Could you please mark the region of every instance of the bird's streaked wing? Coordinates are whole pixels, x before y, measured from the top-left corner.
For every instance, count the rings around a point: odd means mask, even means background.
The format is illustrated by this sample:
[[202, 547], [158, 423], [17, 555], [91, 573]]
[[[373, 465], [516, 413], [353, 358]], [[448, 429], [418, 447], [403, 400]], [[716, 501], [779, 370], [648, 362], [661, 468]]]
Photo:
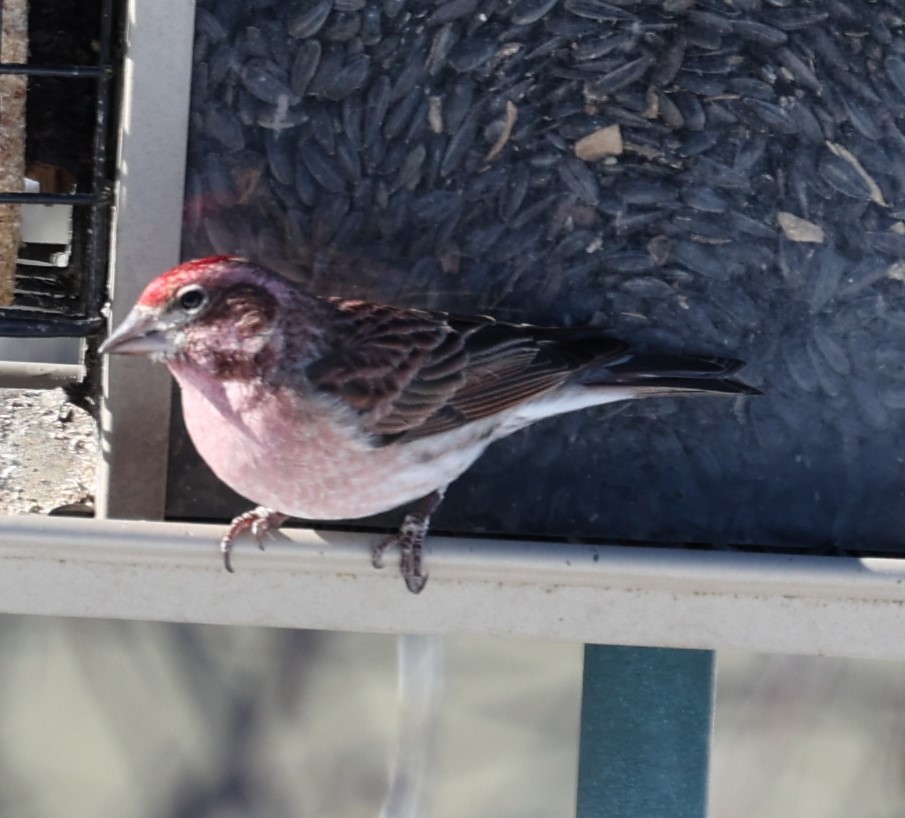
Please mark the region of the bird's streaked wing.
[[560, 386], [574, 370], [591, 362], [617, 358], [628, 346], [596, 329], [551, 329], [502, 323], [486, 317], [458, 317], [425, 311], [401, 309], [357, 301], [335, 301], [339, 314], [327, 342], [331, 351], [308, 367], [307, 374], [311, 384], [337, 397], [361, 413], [366, 430], [387, 441], [433, 435], [500, 412]]

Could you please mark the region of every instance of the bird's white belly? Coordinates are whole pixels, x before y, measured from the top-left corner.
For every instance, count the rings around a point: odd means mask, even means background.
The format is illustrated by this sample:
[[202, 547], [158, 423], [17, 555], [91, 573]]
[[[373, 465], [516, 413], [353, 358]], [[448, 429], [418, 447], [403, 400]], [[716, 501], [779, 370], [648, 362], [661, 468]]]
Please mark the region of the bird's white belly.
[[364, 517], [404, 505], [444, 486], [462, 474], [483, 451], [489, 441], [476, 438], [473, 431], [438, 436], [402, 446], [390, 445], [374, 449], [353, 427], [331, 422], [313, 407], [301, 406], [289, 396], [253, 394], [248, 386], [226, 383], [215, 397], [176, 376], [182, 387], [183, 412], [187, 429], [200, 455], [222, 481], [253, 502], [290, 515], [313, 519], [336, 519]]

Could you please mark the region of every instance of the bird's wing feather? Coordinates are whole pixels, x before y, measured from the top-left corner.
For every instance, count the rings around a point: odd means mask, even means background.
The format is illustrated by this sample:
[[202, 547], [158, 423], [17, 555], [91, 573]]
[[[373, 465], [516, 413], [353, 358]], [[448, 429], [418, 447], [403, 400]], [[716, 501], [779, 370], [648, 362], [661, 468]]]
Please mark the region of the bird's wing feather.
[[400, 309], [355, 301], [335, 301], [339, 314], [328, 342], [329, 352], [309, 366], [306, 373], [312, 385], [339, 398], [360, 413], [365, 429], [383, 442], [430, 436], [500, 412], [560, 386], [572, 371], [593, 361], [612, 359], [624, 352], [626, 345], [594, 329], [553, 329], [507, 324], [483, 317], [460, 318], [440, 313]]

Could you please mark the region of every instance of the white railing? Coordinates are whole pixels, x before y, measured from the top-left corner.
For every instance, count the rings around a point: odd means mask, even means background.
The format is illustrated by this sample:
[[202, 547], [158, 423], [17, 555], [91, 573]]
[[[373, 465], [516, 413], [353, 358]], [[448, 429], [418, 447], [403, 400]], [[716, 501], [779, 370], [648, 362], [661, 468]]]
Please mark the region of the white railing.
[[392, 564], [379, 572], [370, 566], [370, 544], [378, 534], [335, 533], [296, 529], [277, 534], [263, 553], [246, 537], [237, 544], [234, 576], [224, 572], [217, 545], [223, 526], [38, 517], [0, 518], [0, 612], [31, 614], [273, 626], [345, 631], [438, 634], [481, 634], [615, 644], [732, 649], [905, 659], [905, 566], [901, 560], [789, 556], [431, 537], [425, 558], [431, 579], [421, 596], [410, 595]]

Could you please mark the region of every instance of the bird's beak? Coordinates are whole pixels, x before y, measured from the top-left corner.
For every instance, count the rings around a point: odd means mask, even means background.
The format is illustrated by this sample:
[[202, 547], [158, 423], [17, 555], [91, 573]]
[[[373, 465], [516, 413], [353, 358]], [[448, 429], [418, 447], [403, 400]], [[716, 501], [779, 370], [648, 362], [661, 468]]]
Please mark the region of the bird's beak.
[[102, 344], [99, 349], [100, 354], [155, 355], [166, 354], [169, 350], [168, 339], [160, 324], [158, 315], [142, 306], [136, 306]]

